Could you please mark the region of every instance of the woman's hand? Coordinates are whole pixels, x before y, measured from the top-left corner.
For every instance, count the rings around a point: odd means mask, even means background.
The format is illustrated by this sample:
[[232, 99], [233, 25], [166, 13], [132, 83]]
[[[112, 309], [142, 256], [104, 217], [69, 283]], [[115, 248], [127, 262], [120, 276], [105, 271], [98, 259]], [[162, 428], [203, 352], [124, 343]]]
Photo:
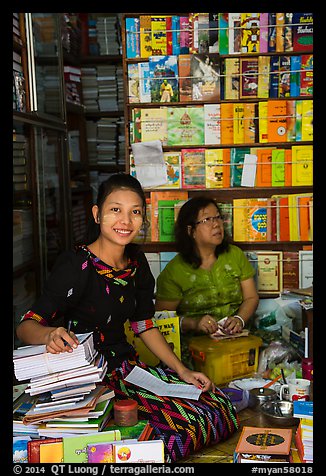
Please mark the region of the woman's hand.
[[214, 391], [215, 389], [215, 385], [206, 375], [201, 372], [193, 371], [189, 369], [185, 368], [185, 369], [178, 373], [178, 374], [181, 379], [189, 384], [193, 384], [198, 388], [200, 388], [203, 392], [210, 391]]
[[242, 320], [237, 316], [229, 316], [226, 320], [224, 324], [223, 329], [227, 334], [234, 334], [238, 333], [242, 331], [244, 326]]
[[74, 347], [76, 349], [79, 343], [78, 339], [75, 334], [71, 330], [68, 334], [68, 330], [63, 327], [59, 327], [52, 329], [49, 333], [47, 337], [46, 348], [47, 352], [51, 353], [56, 354], [63, 352], [72, 352]]
[[218, 326], [218, 324], [214, 318], [210, 315], [206, 314], [198, 320], [197, 327], [196, 331], [201, 332], [203, 332], [208, 334], [212, 334], [213, 333], [217, 330]]

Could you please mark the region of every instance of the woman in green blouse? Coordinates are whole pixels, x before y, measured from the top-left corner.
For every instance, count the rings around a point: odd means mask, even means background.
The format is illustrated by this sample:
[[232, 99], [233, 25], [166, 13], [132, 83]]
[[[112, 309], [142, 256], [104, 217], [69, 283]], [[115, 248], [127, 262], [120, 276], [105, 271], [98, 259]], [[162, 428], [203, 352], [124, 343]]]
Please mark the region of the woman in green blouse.
[[156, 310], [174, 310], [181, 316], [180, 321], [183, 345], [183, 359], [186, 358], [186, 343], [190, 336], [203, 333], [210, 334], [216, 331], [218, 327], [218, 321], [226, 317], [223, 328], [224, 332], [232, 334], [241, 332], [244, 327], [257, 308], [259, 300], [254, 281], [255, 272], [242, 250], [238, 247], [228, 243], [224, 233], [223, 218], [214, 199], [203, 196], [198, 196], [188, 200], [180, 209], [175, 227], [176, 247], [178, 254], [167, 265], [157, 279]]

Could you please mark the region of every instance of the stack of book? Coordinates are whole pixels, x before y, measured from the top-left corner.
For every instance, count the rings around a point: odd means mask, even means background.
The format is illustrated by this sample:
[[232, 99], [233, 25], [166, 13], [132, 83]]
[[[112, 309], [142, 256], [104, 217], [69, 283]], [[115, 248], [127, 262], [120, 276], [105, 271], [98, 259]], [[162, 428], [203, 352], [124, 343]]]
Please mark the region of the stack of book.
[[299, 418], [299, 424], [295, 434], [295, 441], [298, 452], [299, 458], [302, 463], [313, 463], [313, 401], [307, 401], [299, 400], [293, 402], [293, 416]]

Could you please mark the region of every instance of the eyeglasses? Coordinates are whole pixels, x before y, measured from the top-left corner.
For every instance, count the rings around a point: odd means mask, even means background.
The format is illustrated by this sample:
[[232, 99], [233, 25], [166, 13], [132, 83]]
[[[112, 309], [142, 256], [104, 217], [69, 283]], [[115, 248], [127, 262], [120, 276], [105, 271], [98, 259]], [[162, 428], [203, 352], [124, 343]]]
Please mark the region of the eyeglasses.
[[211, 226], [215, 223], [224, 221], [223, 220], [223, 216], [219, 215], [215, 216], [205, 218], [202, 220], [195, 222], [195, 225], [202, 224], [206, 225], [207, 226]]

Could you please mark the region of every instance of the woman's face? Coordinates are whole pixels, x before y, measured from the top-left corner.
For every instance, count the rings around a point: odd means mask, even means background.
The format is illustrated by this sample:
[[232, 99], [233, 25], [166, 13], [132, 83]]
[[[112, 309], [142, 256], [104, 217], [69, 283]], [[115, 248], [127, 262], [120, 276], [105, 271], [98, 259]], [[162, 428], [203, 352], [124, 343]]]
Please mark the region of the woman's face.
[[109, 195], [107, 197], [100, 213], [97, 206], [93, 206], [93, 214], [95, 221], [99, 222], [101, 229], [101, 233], [104, 237], [117, 244], [125, 245], [131, 242], [137, 235], [143, 223], [143, 203], [141, 197], [135, 192], [127, 189], [115, 190]]
[[203, 209], [199, 211], [197, 218], [197, 223], [193, 231], [193, 236], [195, 240], [198, 247], [205, 246], [211, 246], [215, 247], [222, 243], [224, 236], [224, 231], [223, 220], [218, 209], [216, 208], [214, 204], [210, 204]]

